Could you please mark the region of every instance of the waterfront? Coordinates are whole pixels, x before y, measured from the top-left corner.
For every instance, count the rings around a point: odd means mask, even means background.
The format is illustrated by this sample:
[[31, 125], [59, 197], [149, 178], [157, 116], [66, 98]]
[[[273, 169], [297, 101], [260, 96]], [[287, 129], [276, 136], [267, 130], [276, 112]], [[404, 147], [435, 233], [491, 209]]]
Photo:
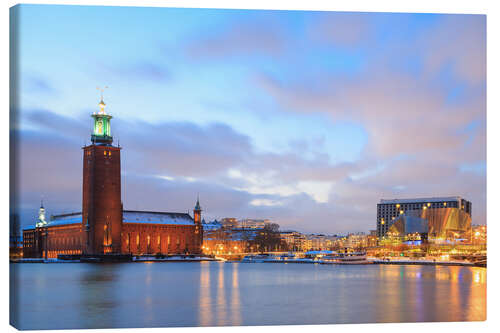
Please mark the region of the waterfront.
[[346, 265], [254, 264], [211, 262], [197, 263], [51, 264], [11, 264], [11, 278], [18, 288], [14, 294], [18, 328], [26, 329], [195, 326], [311, 324], [397, 322], [486, 320], [486, 269], [477, 267], [382, 265]]

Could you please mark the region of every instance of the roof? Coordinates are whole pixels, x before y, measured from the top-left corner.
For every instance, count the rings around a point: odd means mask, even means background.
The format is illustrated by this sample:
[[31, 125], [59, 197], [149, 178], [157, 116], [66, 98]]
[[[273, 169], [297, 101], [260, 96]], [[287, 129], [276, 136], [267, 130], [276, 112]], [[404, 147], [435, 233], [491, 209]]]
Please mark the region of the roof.
[[[186, 213], [164, 212], [141, 211], [123, 210], [123, 223], [163, 224], [174, 225], [194, 225], [194, 221], [190, 215]], [[50, 221], [47, 226], [54, 226], [78, 223], [82, 223], [82, 212], [74, 213], [52, 216]]]
[[388, 204], [407, 203], [417, 203], [436, 202], [457, 201], [461, 199], [461, 197], [457, 196], [453, 196], [455, 197], [432, 197], [428, 198], [398, 199], [381, 199], [380, 202], [382, 204]]
[[180, 225], [194, 225], [194, 220], [189, 214], [185, 213], [163, 212], [139, 211], [133, 211], [123, 210], [123, 223], [134, 223], [157, 224]]
[[74, 213], [64, 214], [52, 216], [50, 220], [46, 226], [51, 226], [64, 225], [77, 223], [81, 223], [82, 221], [82, 214], [81, 212], [78, 212]]

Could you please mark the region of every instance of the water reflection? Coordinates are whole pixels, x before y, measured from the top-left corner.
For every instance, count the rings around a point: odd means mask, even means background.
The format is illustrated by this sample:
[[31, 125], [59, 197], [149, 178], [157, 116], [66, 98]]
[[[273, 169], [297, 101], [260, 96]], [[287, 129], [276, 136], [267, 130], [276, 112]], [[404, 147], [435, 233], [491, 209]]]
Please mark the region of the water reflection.
[[227, 314], [225, 294], [224, 277], [224, 273], [225, 263], [218, 263], [218, 286], [216, 290], [217, 298], [216, 306], [217, 314], [217, 325], [225, 325], [228, 318]]
[[198, 309], [200, 326], [208, 326], [212, 325], [212, 309], [210, 289], [210, 267], [208, 262], [203, 262], [205, 263], [201, 263], [200, 284], [200, 290], [199, 307]]
[[46, 265], [42, 264], [18, 264], [17, 278], [20, 289], [17, 297], [20, 326], [25, 329], [194, 326], [351, 323], [485, 320], [486, 316], [486, 269], [469, 267], [370, 265], [366, 266], [344, 266], [277, 264], [206, 263], [166, 263], [93, 265], [89, 264]]
[[115, 319], [113, 313], [113, 309], [119, 305], [115, 299], [114, 294], [114, 283], [116, 280], [116, 275], [115, 271], [116, 265], [92, 265], [90, 264], [84, 272], [80, 276], [80, 283], [78, 284], [80, 295], [80, 300], [81, 304], [77, 307], [80, 311], [81, 321], [86, 322], [87, 328], [113, 327], [115, 323]]
[[231, 325], [241, 325], [241, 310], [240, 297], [238, 277], [238, 270], [240, 265], [241, 264], [237, 263], [232, 266], [232, 279], [231, 298], [231, 302], [230, 306], [231, 310]]

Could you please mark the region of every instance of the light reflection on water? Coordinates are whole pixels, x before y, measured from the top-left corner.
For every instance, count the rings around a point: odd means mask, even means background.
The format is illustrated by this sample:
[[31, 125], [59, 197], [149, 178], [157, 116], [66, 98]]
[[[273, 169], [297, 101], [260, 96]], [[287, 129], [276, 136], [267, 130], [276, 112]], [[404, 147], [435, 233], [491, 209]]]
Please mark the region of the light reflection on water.
[[360, 266], [309, 265], [303, 264], [252, 264], [205, 262], [201, 263], [143, 263], [107, 264], [12, 264], [11, 268], [17, 270], [19, 288], [18, 327], [27, 329], [134, 327], [307, 324], [486, 320], [486, 269], [465, 267], [376, 265]]

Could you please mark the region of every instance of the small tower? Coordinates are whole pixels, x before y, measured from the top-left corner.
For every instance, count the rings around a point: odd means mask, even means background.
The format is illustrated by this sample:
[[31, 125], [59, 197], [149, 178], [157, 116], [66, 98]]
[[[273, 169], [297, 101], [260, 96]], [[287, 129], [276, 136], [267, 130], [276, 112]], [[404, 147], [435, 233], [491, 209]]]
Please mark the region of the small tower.
[[195, 224], [201, 224], [201, 214], [202, 210], [199, 201], [199, 196], [198, 196], [196, 204], [193, 211], [194, 215], [194, 220]]
[[45, 216], [45, 210], [43, 204], [43, 200], [42, 198], [41, 203], [39, 210], [38, 216], [38, 220], [36, 224], [36, 227], [42, 227], [46, 225], [47, 225], [46, 217]]

